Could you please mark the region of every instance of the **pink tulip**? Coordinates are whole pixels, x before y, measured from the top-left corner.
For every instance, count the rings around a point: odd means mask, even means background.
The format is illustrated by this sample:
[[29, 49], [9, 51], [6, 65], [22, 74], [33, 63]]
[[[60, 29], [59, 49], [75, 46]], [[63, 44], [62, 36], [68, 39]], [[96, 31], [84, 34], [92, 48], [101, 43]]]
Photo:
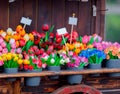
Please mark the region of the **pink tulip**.
[[97, 34], [93, 34], [94, 40], [94, 41], [101, 42], [102, 41], [102, 37], [98, 36]]
[[1, 51], [0, 54], [1, 55], [2, 55]]
[[3, 41], [0, 45], [3, 47], [1, 48], [5, 48], [6, 47], [6, 43], [4, 42]]
[[16, 53], [20, 54], [21, 52], [22, 54], [22, 50], [23, 49], [20, 48], [16, 49]]
[[17, 48], [16, 47], [16, 44], [12, 44], [11, 47], [13, 49]]
[[25, 59], [29, 59], [29, 55], [27, 54], [25, 54], [24, 57]]
[[85, 35], [82, 39], [82, 43], [85, 44], [87, 44], [89, 41], [89, 36]]
[[3, 38], [0, 37], [0, 44], [4, 41]]
[[0, 51], [2, 51], [2, 47], [0, 45]]
[[11, 49], [11, 53], [15, 53], [15, 49]]
[[3, 54], [8, 53], [8, 49], [6, 48], [5, 47], [2, 51]]
[[42, 64], [42, 68], [46, 68], [47, 64], [43, 63], [45, 64]]
[[1, 67], [4, 63], [1, 59], [0, 61], [0, 65]]
[[15, 44], [15, 39], [11, 38], [9, 42], [11, 45], [14, 44]]

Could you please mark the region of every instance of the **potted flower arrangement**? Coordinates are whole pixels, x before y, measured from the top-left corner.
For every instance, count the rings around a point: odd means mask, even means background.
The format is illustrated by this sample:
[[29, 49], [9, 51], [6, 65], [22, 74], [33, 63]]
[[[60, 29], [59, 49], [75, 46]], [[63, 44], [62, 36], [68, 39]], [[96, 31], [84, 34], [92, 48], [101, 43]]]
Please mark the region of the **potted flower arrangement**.
[[[67, 70], [71, 70], [78, 71], [83, 69], [85, 67], [83, 66], [87, 66], [88, 62], [88, 59], [85, 57], [81, 57], [77, 55], [77, 54], [72, 51], [69, 51], [67, 54], [63, 53], [61, 54], [64, 59], [66, 62]], [[68, 83], [73, 84], [77, 84], [81, 82], [82, 80], [82, 75], [69, 75], [67, 78]]]
[[[89, 61], [88, 68], [91, 69], [101, 69], [102, 62], [106, 57], [106, 53], [105, 55], [104, 51], [99, 50], [95, 48], [91, 48], [81, 51], [81, 54], [80, 52], [79, 56], [88, 58], [88, 63]], [[96, 76], [97, 76], [97, 74], [93, 75]], [[99, 74], [98, 73], [98, 75], [99, 75]]]
[[[30, 73], [33, 72], [33, 73], [36, 72], [41, 72], [42, 70], [42, 66], [43, 66], [42, 62], [38, 57], [33, 54], [29, 55], [31, 54], [28, 54], [24, 53], [24, 58], [26, 59], [24, 59], [22, 67], [25, 71], [26, 72]], [[42, 77], [27, 77], [26, 76], [25, 81], [26, 86], [39, 86], [41, 78]]]
[[[3, 65], [4, 69], [4, 72], [9, 74], [13, 73], [17, 73], [18, 71], [19, 66], [22, 65], [23, 61], [22, 56], [21, 54], [9, 53], [5, 53], [7, 54], [3, 54], [0, 56], [0, 60]], [[9, 81], [14, 81], [17, 79], [13, 78], [10, 78]]]
[[[51, 71], [54, 71], [59, 72], [61, 69], [61, 65], [64, 65], [66, 63], [62, 56], [60, 56], [60, 54], [54, 52], [50, 54], [49, 55], [45, 53], [41, 56], [41, 58], [42, 62], [46, 64], [47, 65], [47, 69]], [[52, 76], [49, 78], [54, 79], [58, 79], [59, 76]]]
[[[119, 65], [120, 61], [120, 45], [117, 43], [113, 43], [113, 44], [106, 48], [104, 51], [106, 55], [107, 62], [106, 63], [106, 67], [109, 68], [120, 68], [120, 63]], [[109, 76], [120, 76], [120, 73], [110, 73]]]

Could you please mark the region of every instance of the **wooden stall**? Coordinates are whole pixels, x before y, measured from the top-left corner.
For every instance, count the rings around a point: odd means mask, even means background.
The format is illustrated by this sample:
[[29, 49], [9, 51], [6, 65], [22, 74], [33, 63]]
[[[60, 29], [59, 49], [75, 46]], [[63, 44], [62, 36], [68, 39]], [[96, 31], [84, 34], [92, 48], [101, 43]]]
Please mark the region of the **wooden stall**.
[[[31, 25], [26, 27], [26, 32], [30, 32], [33, 30], [37, 30], [38, 32], [42, 32], [41, 28], [42, 24], [46, 23], [50, 25], [50, 26], [55, 25], [54, 32], [56, 32], [56, 29], [64, 27], [66, 27], [68, 32], [70, 32], [70, 26], [68, 23], [68, 18], [74, 13], [77, 18], [78, 18], [78, 25], [73, 27], [78, 31], [79, 35], [88, 35], [96, 33], [103, 37], [104, 40], [104, 35], [105, 15], [105, 10], [106, 12], [105, 5], [105, 0], [55, 0], [16, 0], [13, 2], [9, 2], [9, 0], [1, 0], [0, 3], [0, 13], [1, 11], [0, 20], [0, 29], [4, 29], [5, 30], [9, 27], [10, 27], [14, 30], [15, 30], [17, 25], [21, 23], [20, 22], [21, 17], [28, 17], [33, 20]], [[69, 85], [66, 81], [66, 77], [67, 73], [64, 74], [64, 71], [63, 73], [58, 80], [50, 80], [48, 76], [49, 75], [56, 75], [49, 72], [45, 72], [47, 75], [44, 74], [44, 78], [43, 76], [40, 86], [36, 87], [28, 87], [24, 86], [23, 82], [25, 76], [30, 76], [29, 74], [22, 74], [10, 75], [6, 76], [5, 74], [0, 74], [1, 79], [0, 80], [0, 91], [4, 94], [15, 94], [17, 93], [13, 93], [17, 91], [19, 91], [23, 94], [48, 94], [52, 92], [62, 86]], [[98, 77], [94, 77], [94, 78], [89, 76], [90, 71], [85, 71], [84, 74], [84, 79], [81, 84], [85, 84], [96, 88], [101, 90], [106, 91], [104, 94], [113, 94], [113, 93], [107, 92], [108, 91], [112, 89], [120, 90], [119, 89], [120, 85], [120, 81], [119, 77], [112, 78], [108, 77], [107, 76], [106, 74], [102, 74]], [[14, 83], [12, 83], [6, 82], [5, 78], [10, 77], [12, 76], [17, 77], [18, 77], [18, 81]], [[93, 15], [94, 10], [93, 9], [93, 4], [96, 8], [96, 16]], [[90, 73], [94, 73], [98, 72], [101, 73], [104, 71], [93, 71]], [[19, 90], [16, 90], [12, 89], [18, 86], [22, 87], [17, 89]], [[41, 75], [39, 74], [35, 74], [31, 75], [32, 76]], [[120, 70], [116, 71], [115, 70], [111, 72], [119, 72], [120, 72]], [[107, 71], [106, 73], [110, 72], [110, 71], [105, 70]], [[13, 90], [15, 91], [13, 92], [10, 91]], [[115, 94], [118, 94], [116, 93], [118, 92], [114, 93]]]

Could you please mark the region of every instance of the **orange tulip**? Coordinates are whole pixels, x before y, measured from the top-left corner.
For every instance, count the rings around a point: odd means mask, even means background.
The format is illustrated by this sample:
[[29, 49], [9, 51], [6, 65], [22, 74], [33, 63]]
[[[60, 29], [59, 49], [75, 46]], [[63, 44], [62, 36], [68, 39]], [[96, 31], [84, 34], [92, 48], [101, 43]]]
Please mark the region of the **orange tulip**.
[[30, 33], [29, 35], [29, 39], [33, 41], [34, 41], [34, 35]]
[[8, 42], [9, 42], [9, 41], [11, 37], [12, 36], [6, 35], [5, 37], [5, 41]]
[[13, 37], [17, 42], [20, 38], [20, 35], [17, 33], [13, 35]]
[[25, 31], [23, 28], [19, 33], [21, 36], [24, 36], [26, 32]]
[[19, 47], [19, 41], [14, 42], [16, 43], [16, 47]]
[[20, 25], [18, 25], [16, 29], [16, 33], [17, 31], [18, 33], [24, 28]]

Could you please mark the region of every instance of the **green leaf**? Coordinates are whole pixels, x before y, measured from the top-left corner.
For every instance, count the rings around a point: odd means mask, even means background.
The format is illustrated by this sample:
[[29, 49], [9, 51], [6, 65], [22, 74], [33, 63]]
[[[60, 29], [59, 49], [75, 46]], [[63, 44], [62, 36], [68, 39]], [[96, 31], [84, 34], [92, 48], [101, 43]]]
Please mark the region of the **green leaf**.
[[[64, 38], [65, 39], [63, 40], [63, 38], [61, 43], [63, 45], [65, 45], [66, 42], [67, 42], [67, 38]], [[65, 40], [65, 43], [64, 41], [64, 40]]]
[[79, 39], [80, 43], [82, 43], [82, 36], [80, 36]]
[[11, 50], [11, 45], [7, 42], [6, 41], [6, 46], [8, 50], [9, 53]]
[[94, 36], [93, 38], [92, 36], [88, 44], [93, 44], [94, 40]]
[[52, 32], [54, 28], [54, 26], [53, 24], [49, 31], [50, 32]]

